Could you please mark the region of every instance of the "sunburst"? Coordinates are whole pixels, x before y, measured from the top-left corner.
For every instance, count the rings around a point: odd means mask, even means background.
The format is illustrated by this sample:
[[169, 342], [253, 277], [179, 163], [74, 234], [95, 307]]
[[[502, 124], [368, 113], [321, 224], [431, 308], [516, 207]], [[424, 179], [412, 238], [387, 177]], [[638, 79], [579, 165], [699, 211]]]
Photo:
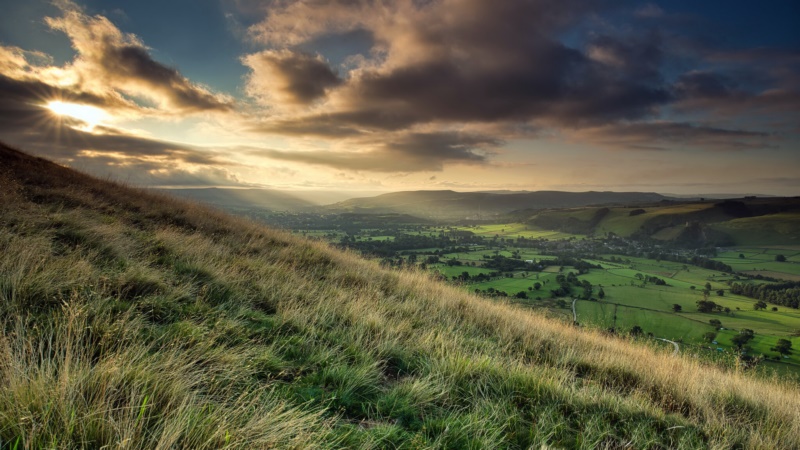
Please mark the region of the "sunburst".
[[89, 105], [66, 102], [59, 100], [55, 100], [47, 103], [45, 107], [57, 115], [72, 118], [84, 123], [83, 131], [91, 131], [99, 124], [110, 119], [109, 113], [100, 108]]

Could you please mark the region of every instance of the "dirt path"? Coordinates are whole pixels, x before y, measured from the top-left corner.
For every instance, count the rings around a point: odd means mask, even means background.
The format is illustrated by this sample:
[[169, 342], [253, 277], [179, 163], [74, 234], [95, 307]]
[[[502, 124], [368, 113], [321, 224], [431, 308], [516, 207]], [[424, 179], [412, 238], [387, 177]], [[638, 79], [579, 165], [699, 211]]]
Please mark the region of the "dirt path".
[[573, 322], [576, 323], [577, 323], [577, 318], [576, 309], [575, 305], [576, 305], [577, 298], [574, 298], [572, 304]]
[[678, 343], [667, 339], [661, 338], [657, 338], [657, 340], [658, 340], [670, 343], [674, 346], [674, 353], [672, 354], [676, 355], [678, 354], [680, 350], [679, 345]]

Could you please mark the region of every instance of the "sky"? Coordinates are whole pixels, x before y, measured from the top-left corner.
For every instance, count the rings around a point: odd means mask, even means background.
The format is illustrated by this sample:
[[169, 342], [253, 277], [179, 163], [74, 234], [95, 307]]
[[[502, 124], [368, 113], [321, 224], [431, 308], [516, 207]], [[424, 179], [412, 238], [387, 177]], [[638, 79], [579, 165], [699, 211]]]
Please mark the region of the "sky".
[[800, 195], [800, 34], [797, 30], [800, 2], [781, 0], [750, 1], [484, 0], [145, 0], [29, 1], [0, 0], [0, 141], [93, 174], [141, 186], [263, 188], [327, 192], [370, 193], [420, 189], [491, 190], [642, 191], [681, 194], [726, 193]]

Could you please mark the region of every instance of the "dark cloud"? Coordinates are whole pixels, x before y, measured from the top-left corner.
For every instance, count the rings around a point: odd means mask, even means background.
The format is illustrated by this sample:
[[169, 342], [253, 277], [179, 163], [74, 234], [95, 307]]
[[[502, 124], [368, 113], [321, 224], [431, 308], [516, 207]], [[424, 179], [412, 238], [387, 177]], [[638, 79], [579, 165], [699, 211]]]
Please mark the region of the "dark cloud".
[[[528, 1], [495, 3], [466, 0], [421, 3], [416, 6], [397, 6], [393, 13], [406, 15], [403, 19], [386, 15], [386, 5], [374, 6], [368, 2], [296, 2], [272, 14], [259, 30], [266, 40], [275, 40], [279, 31], [287, 32], [292, 42], [324, 32], [320, 24], [329, 24], [329, 30], [362, 27], [369, 29], [376, 38], [376, 48], [386, 51], [382, 61], [355, 70], [337, 92], [335, 106], [326, 112], [325, 119], [345, 126], [389, 130], [403, 129], [413, 125], [436, 122], [487, 122], [540, 120], [560, 124], [592, 123], [647, 117], [670, 100], [670, 93], [659, 74], [660, 53], [658, 38], [622, 41], [609, 36], [597, 37], [590, 45], [591, 54], [564, 45], [551, 35], [589, 8], [581, 2]], [[296, 117], [297, 122], [307, 122], [309, 117]], [[301, 12], [313, 17], [293, 17]], [[339, 134], [339, 127], [325, 127]], [[291, 131], [298, 128], [284, 121]]]
[[678, 122], [647, 122], [645, 123], [633, 123], [615, 124], [583, 129], [574, 133], [574, 138], [585, 142], [608, 147], [641, 150], [669, 150], [680, 149], [726, 151], [733, 151], [775, 148], [777, 138], [767, 133], [744, 130], [729, 129]]
[[308, 104], [324, 96], [327, 90], [340, 84], [342, 80], [321, 57], [286, 50], [280, 51], [269, 50], [245, 56], [242, 62], [253, 70], [247, 81], [248, 93], [252, 96], [263, 99], [268, 102], [274, 100], [292, 104]]
[[758, 81], [766, 75], [760, 73], [752, 77], [739, 77], [750, 82], [745, 84], [728, 75], [712, 71], [693, 71], [680, 76], [675, 85], [676, 102], [673, 107], [676, 111], [696, 113], [705, 112], [719, 118], [747, 116], [751, 122], [774, 120], [777, 116], [787, 120], [800, 120], [800, 73], [781, 74], [781, 79], [766, 84]]
[[136, 90], [140, 88], [151, 89], [161, 95], [161, 100], [170, 107], [181, 111], [227, 110], [231, 108], [229, 104], [206, 90], [191, 83], [175, 69], [163, 65], [153, 60], [143, 47], [128, 45], [119, 47], [107, 46], [102, 49], [102, 53], [98, 62], [99, 66], [104, 68], [103, 75], [110, 80], [121, 81], [126, 85], [136, 85], [131, 89]]
[[[346, 154], [273, 152], [273, 157], [334, 166], [383, 169], [390, 166], [377, 161], [378, 155], [390, 154], [392, 148], [415, 167], [438, 167], [446, 158], [448, 146], [415, 141], [391, 142], [394, 136], [410, 136], [423, 130], [430, 136], [453, 128], [517, 139], [553, 132], [579, 141], [593, 141], [601, 146], [648, 150], [683, 148], [719, 150], [769, 149], [779, 144], [779, 134], [763, 122], [747, 124], [770, 132], [743, 129], [738, 115], [754, 110], [770, 115], [798, 111], [798, 79], [796, 70], [782, 68], [775, 62], [788, 61], [786, 52], [765, 51], [722, 52], [708, 39], [701, 44], [694, 34], [676, 41], [676, 35], [698, 20], [666, 12], [653, 2], [636, 8], [623, 1], [524, 0], [512, 2], [488, 2], [481, 0], [435, 0], [419, 2], [324, 0], [272, 1], [266, 19], [250, 28], [251, 37], [274, 48], [297, 49], [333, 35], [356, 33], [370, 38], [373, 48], [348, 60], [348, 72], [331, 84], [313, 89], [304, 101], [289, 94], [287, 104], [315, 102], [312, 108], [274, 116], [255, 125], [254, 130], [270, 133], [343, 139], [364, 151]], [[613, 25], [620, 12], [631, 21], [622, 29]], [[293, 55], [290, 50], [269, 50], [267, 54]], [[380, 152], [374, 149], [377, 136], [384, 136]], [[482, 143], [484, 151], [499, 144], [495, 141]], [[746, 68], [745, 60], [759, 62], [759, 66]], [[299, 81], [317, 78], [299, 72]]]
[[680, 76], [675, 86], [679, 98], [684, 99], [724, 98], [734, 95], [735, 81], [729, 77], [721, 74], [707, 71], [693, 71]]
[[318, 151], [293, 151], [253, 149], [249, 153], [269, 158], [344, 169], [380, 172], [399, 172], [440, 171], [445, 163], [470, 164], [483, 164], [487, 161], [485, 148], [497, 145], [497, 141], [490, 137], [451, 132], [421, 133], [395, 134], [380, 142], [366, 142], [361, 145], [372, 149], [362, 152]]

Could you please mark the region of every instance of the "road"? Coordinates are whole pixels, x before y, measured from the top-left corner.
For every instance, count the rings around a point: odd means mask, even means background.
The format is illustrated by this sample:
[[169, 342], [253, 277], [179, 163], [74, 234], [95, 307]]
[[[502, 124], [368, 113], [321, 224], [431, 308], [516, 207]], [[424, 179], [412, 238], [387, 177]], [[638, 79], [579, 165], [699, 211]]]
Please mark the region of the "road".
[[678, 354], [680, 349], [678, 343], [667, 339], [661, 338], [657, 338], [657, 340], [658, 340], [670, 343], [674, 346], [674, 353], [672, 353], [676, 355]]
[[577, 298], [574, 298], [572, 304], [573, 322], [576, 323], [577, 323], [577, 317], [575, 305], [577, 300]]

